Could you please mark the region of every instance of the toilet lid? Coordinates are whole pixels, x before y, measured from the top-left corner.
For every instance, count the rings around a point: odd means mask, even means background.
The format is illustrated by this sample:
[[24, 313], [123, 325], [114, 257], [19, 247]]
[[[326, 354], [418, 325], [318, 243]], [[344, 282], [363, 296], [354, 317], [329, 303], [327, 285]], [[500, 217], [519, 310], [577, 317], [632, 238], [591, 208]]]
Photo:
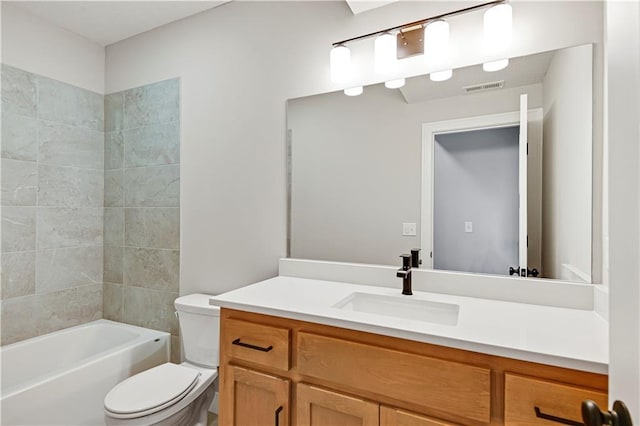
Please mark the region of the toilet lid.
[[128, 418], [151, 414], [172, 405], [184, 397], [196, 384], [200, 373], [194, 369], [170, 363], [166, 363], [132, 376], [115, 386], [106, 396], [104, 402], [105, 409], [121, 418]]

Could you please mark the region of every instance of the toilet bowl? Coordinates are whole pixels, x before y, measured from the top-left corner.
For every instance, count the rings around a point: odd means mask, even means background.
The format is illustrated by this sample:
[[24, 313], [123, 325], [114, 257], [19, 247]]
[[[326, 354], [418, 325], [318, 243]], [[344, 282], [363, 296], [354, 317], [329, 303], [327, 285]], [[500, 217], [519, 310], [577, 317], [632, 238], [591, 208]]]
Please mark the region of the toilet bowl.
[[180, 364], [166, 363], [130, 377], [116, 385], [106, 396], [104, 402], [104, 418], [107, 425], [135, 426], [150, 425], [173, 425], [206, 426], [208, 411], [215, 393], [214, 383], [217, 377], [219, 337], [219, 308], [209, 305], [209, 295], [196, 294], [177, 298], [175, 303], [181, 330], [186, 361]]

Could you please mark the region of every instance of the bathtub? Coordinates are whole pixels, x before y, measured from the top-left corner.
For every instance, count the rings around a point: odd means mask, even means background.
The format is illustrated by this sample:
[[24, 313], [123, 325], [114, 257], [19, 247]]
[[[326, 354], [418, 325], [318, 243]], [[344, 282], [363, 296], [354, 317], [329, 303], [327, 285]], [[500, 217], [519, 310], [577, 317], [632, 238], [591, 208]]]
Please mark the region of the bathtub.
[[165, 362], [169, 361], [170, 334], [105, 320], [99, 320], [5, 346], [0, 348], [0, 424], [5, 425], [103, 425], [103, 400], [110, 389], [125, 378]]

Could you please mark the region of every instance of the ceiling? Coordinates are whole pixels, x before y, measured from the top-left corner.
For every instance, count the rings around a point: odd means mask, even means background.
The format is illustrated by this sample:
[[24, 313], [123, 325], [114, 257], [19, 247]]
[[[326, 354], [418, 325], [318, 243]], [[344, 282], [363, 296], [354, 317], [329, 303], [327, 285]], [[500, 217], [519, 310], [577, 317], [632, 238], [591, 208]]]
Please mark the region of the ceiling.
[[230, 0], [212, 1], [147, 1], [2, 1], [20, 8], [42, 19], [72, 32], [101, 45], [106, 46], [166, 24], [201, 12], [221, 5]]
[[[50, 23], [63, 28], [92, 41], [102, 46], [106, 46], [177, 20], [220, 6], [231, 0], [201, 1], [178, 0], [168, 1], [145, 0], [139, 1], [38, 1], [18, 0], [8, 1], [4, 0], [3, 3], [8, 3], [28, 12]], [[345, 0], [354, 14], [360, 13], [392, 3], [398, 0]]]

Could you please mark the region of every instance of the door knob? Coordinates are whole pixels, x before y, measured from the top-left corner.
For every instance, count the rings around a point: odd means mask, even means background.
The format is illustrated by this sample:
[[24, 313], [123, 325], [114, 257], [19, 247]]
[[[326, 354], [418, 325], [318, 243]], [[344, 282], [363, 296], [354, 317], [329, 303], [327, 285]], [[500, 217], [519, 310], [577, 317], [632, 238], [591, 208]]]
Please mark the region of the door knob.
[[604, 425], [619, 426], [633, 426], [630, 413], [625, 404], [621, 401], [615, 401], [611, 411], [603, 412], [595, 402], [590, 400], [587, 400], [582, 403], [582, 409], [581, 407], [583, 421], [586, 426], [600, 426]]

